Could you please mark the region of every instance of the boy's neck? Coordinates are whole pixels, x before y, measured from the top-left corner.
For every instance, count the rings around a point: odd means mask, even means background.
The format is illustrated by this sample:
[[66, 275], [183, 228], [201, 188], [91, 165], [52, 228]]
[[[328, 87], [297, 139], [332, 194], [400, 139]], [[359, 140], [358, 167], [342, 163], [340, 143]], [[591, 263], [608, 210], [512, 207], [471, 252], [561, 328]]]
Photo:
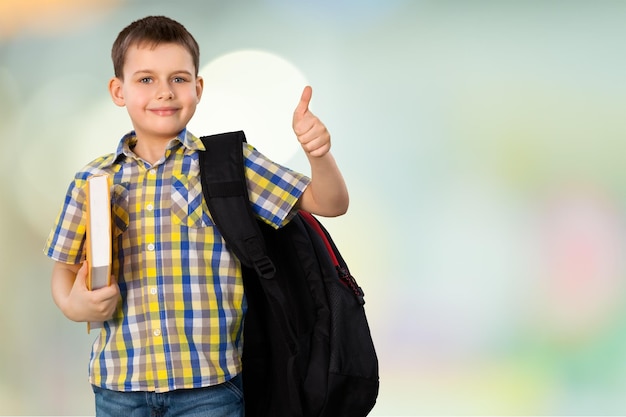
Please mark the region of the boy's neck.
[[138, 136], [137, 141], [132, 151], [139, 157], [152, 165], [159, 161], [165, 154], [168, 145], [173, 138], [165, 139], [167, 138], [156, 138], [148, 139]]

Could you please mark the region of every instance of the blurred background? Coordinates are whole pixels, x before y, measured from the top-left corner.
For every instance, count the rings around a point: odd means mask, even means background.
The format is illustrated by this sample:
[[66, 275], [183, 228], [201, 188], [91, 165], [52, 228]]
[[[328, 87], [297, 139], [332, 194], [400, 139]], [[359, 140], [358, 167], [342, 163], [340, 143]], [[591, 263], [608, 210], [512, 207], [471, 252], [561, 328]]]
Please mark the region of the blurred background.
[[626, 386], [626, 128], [624, 123], [626, 96], [626, 1], [554, 1], [284, 0], [217, 1], [205, 0], [0, 0], [0, 288], [0, 415], [94, 415], [93, 400], [87, 380], [88, 355], [95, 334], [87, 335], [85, 325], [66, 320], [51, 300], [49, 285], [51, 265], [41, 250], [74, 172], [98, 155], [114, 151], [120, 137], [131, 128], [124, 109], [113, 106], [106, 87], [112, 72], [109, 48], [120, 30], [132, 21], [150, 14], [165, 14], [182, 22], [201, 44], [201, 73], [207, 80], [203, 100], [189, 129], [198, 135], [232, 129], [246, 129], [248, 140], [268, 156], [306, 173], [309, 169], [290, 129], [291, 114], [306, 83], [314, 87], [311, 109], [325, 122], [333, 136], [333, 150], [352, 192], [349, 214], [325, 222], [366, 294], [366, 308], [380, 359], [381, 392], [372, 416], [459, 415], [626, 415], [623, 393]]

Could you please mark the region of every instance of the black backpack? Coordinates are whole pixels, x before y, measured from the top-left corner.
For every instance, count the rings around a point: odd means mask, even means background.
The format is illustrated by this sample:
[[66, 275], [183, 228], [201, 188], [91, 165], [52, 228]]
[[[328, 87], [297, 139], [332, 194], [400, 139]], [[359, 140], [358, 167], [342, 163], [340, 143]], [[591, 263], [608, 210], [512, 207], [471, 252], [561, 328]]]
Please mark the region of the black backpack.
[[363, 292], [352, 276], [327, 231], [311, 214], [300, 211], [287, 225], [277, 230], [254, 217], [250, 206], [244, 170], [242, 149], [245, 135], [241, 131], [203, 137], [207, 152], [199, 152], [203, 193], [211, 215], [229, 248], [241, 260], [244, 285], [248, 306], [244, 324], [243, 375], [246, 417], [362, 417], [367, 415], [375, 404], [379, 387], [378, 361], [365, 314]]

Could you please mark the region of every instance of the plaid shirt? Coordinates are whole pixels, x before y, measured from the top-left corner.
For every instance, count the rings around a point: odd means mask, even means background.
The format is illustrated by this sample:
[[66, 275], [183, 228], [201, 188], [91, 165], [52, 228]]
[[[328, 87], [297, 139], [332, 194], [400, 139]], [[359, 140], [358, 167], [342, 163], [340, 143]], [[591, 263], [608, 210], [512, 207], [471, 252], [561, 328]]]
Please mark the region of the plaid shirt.
[[[113, 213], [113, 270], [121, 291], [121, 301], [113, 318], [105, 323], [93, 345], [90, 363], [90, 383], [116, 391], [165, 391], [202, 387], [222, 383], [241, 371], [242, 324], [245, 302], [239, 261], [225, 248], [224, 241], [213, 224], [202, 195], [197, 151], [205, 149], [200, 140], [185, 130], [168, 147], [164, 157], [152, 166], [137, 157], [132, 150], [136, 139], [133, 132], [124, 137], [115, 153], [97, 159], [78, 172], [68, 190], [63, 207], [44, 249], [48, 257], [64, 263], [77, 264], [83, 259], [85, 181], [91, 174], [108, 173], [113, 177], [112, 199]], [[308, 184], [308, 178], [271, 162], [246, 143], [243, 150], [251, 202], [256, 215], [278, 228], [289, 220], [292, 209]]]

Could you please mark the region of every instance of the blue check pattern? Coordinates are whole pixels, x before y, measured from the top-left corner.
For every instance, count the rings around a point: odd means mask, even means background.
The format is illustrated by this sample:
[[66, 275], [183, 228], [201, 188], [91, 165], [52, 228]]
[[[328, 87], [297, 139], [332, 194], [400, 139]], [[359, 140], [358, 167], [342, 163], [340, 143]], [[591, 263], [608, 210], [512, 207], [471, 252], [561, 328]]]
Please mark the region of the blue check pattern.
[[[112, 192], [114, 271], [122, 296], [114, 317], [104, 324], [92, 347], [90, 366], [90, 382], [96, 386], [117, 391], [149, 391], [164, 392], [179, 389], [197, 388], [221, 383], [241, 372], [242, 326], [245, 306], [240, 263], [226, 248], [223, 240], [213, 223], [203, 198], [199, 174], [198, 151], [205, 149], [200, 140], [185, 130], [171, 141], [163, 158], [152, 166], [139, 158], [132, 152], [136, 140], [133, 131], [122, 139], [116, 152], [94, 160], [77, 173], [67, 192], [63, 206], [44, 248], [46, 255], [59, 262], [74, 264], [82, 262], [85, 231], [85, 181], [92, 174], [107, 173], [113, 177]], [[280, 227], [290, 220], [297, 202], [310, 180], [305, 176], [273, 162], [245, 143], [243, 148], [250, 199], [256, 215], [274, 227]]]

